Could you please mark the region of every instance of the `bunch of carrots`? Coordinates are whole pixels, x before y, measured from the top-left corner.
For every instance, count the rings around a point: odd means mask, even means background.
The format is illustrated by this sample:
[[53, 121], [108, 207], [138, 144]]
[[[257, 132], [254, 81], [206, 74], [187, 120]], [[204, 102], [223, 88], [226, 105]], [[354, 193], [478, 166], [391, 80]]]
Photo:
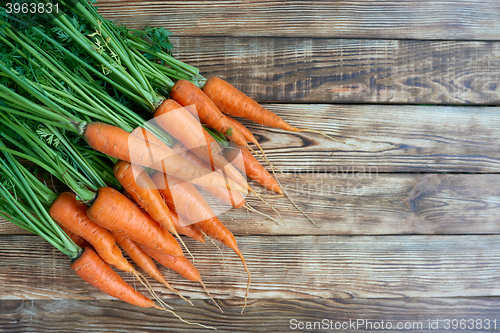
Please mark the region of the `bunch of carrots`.
[[[152, 307], [175, 313], [156, 295], [143, 272], [187, 301], [163, 276], [154, 261], [201, 285], [208, 292], [196, 267], [184, 254], [183, 248], [191, 255], [180, 234], [204, 243], [206, 237], [220, 242], [234, 251], [241, 260], [248, 276], [245, 306], [251, 279], [250, 271], [233, 235], [218, 218], [211, 198], [230, 207], [258, 211], [247, 203], [245, 198], [249, 193], [269, 205], [247, 181], [246, 176], [278, 195], [286, 194], [276, 178], [268, 172], [255, 156], [259, 156], [275, 170], [251, 131], [233, 117], [246, 118], [259, 124], [288, 131], [322, 132], [294, 127], [222, 79], [215, 77], [206, 80], [197, 69], [171, 56], [167, 30], [148, 28], [142, 31], [131, 31], [101, 17], [93, 5], [81, 0], [64, 15], [54, 16], [36, 26], [0, 12], [0, 91], [0, 215], [13, 223], [42, 237], [72, 259], [70, 267], [84, 280], [105, 293], [139, 307]], [[32, 170], [41, 170], [68, 186], [68, 191], [56, 195]], [[140, 293], [120, 277], [111, 267], [131, 274], [148, 289], [153, 300]], [[141, 269], [142, 274], [124, 257], [122, 250]], [[28, 167], [22, 161], [31, 162]]]

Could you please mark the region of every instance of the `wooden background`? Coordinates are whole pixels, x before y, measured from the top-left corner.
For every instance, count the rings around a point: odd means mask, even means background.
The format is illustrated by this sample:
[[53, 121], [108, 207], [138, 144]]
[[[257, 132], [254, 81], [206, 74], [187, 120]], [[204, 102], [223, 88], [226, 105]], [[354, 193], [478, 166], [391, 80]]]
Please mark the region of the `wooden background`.
[[[246, 313], [240, 314], [245, 287], [245, 274], [235, 255], [224, 249], [224, 264], [214, 245], [189, 242], [207, 287], [223, 305], [224, 314], [219, 313], [198, 287], [165, 270], [173, 285], [184, 294], [195, 299], [193, 308], [174, 298], [168, 300], [183, 318], [214, 326], [224, 332], [290, 332], [290, 320], [308, 321], [361, 319], [410, 322], [421, 321], [426, 332], [429, 319], [439, 321], [439, 329], [431, 332], [445, 331], [445, 319], [497, 319], [500, 330], [500, 134], [500, 118], [497, 106], [500, 100], [500, 2], [495, 0], [399, 1], [145, 1], [105, 0], [98, 2], [102, 14], [137, 29], [145, 25], [166, 26], [174, 33], [175, 56], [199, 68], [206, 77], [215, 75], [224, 78], [298, 127], [313, 127], [343, 139], [346, 144], [332, 141], [317, 135], [286, 133], [250, 124], [270, 157], [285, 173], [280, 178], [298, 204], [314, 218], [321, 228], [314, 227], [283, 199], [271, 200], [282, 213], [287, 225], [279, 226], [254, 214], [234, 210], [222, 217], [234, 234], [254, 276]], [[79, 280], [68, 267], [68, 259], [37, 238], [0, 221], [0, 332], [184, 332], [203, 331], [154, 310], [142, 310], [111, 299]], [[153, 284], [165, 298], [171, 297], [162, 286]], [[493, 331], [477, 327], [470, 331]], [[250, 203], [270, 213], [255, 201]]]

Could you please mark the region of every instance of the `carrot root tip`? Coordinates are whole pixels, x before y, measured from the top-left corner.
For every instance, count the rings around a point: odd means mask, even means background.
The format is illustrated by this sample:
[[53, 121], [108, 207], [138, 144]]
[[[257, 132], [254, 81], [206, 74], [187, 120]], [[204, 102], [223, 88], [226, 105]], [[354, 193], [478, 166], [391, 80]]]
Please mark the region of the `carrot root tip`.
[[165, 281], [164, 283], [161, 283], [170, 290], [176, 293], [179, 297], [187, 302], [192, 306], [194, 306], [192, 302], [184, 297], [179, 291], [172, 287], [169, 283]]
[[[298, 206], [289, 195], [285, 189], [283, 189], [284, 194], [296, 209], [303, 215], [314, 225], [318, 228], [320, 228], [311, 217]], [[277, 182], [281, 185], [278, 179], [277, 178]]]
[[207, 294], [214, 303], [218, 308], [221, 312], [222, 314], [223, 312], [223, 311], [219, 304], [216, 301], [211, 295], [205, 285], [201, 279], [200, 278], [199, 282]]
[[247, 285], [246, 292], [244, 300], [244, 305], [241, 311], [241, 313], [243, 313], [247, 305], [247, 301], [249, 293], [249, 291], [251, 280], [251, 275], [249, 270], [247, 266], [245, 261], [243, 259], [243, 263], [246, 271], [248, 275], [248, 280]]
[[152, 307], [159, 310], [171, 313], [172, 314], [182, 322], [186, 324], [199, 326], [203, 328], [217, 330], [215, 327], [207, 326], [202, 324], [190, 322], [186, 320], [185, 320], [174, 312], [174, 311], [164, 308], [163, 306], [161, 307], [155, 304]]
[[271, 216], [262, 212], [259, 211], [251, 206], [247, 203], [244, 207], [249, 211], [251, 211], [259, 214], [273, 221], [278, 225], [280, 226], [284, 226], [285, 225], [278, 222], [278, 221]]
[[[249, 150], [253, 152], [256, 156], [260, 157], [266, 161], [266, 162], [271, 168], [274, 177], [276, 180], [276, 176], [274, 170], [277, 169], [269, 160], [261, 147], [258, 144], [258, 147], [262, 153], [262, 156], [259, 154], [252, 148], [248, 146]], [[281, 191], [281, 193], [277, 192], [281, 195], [282, 195], [282, 189], [280, 184], [278, 184]], [[284, 173], [282, 172], [281, 172], [282, 174]]]
[[161, 299], [156, 293], [151, 286], [148, 280], [140, 273], [136, 271], [135, 271], [131, 273], [133, 274], [133, 276], [144, 286], [157, 302], [164, 306], [168, 307], [168, 308], [173, 310], [173, 308], [162, 300]]
[[[269, 204], [266, 200], [263, 199], [261, 195], [256, 192], [252, 190], [252, 194], [253, 194], [259, 199], [272, 209], [274, 211], [277, 213], [281, 221], [284, 223], [284, 221], [280, 213], [275, 209], [273, 205]], [[279, 181], [277, 179], [277, 181], [279, 185]]]

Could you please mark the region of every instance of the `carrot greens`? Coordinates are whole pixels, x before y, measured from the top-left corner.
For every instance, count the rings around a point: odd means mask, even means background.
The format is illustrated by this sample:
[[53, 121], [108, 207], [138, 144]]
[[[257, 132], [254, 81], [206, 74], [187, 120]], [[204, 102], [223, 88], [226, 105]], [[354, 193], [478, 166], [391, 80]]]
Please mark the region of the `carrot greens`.
[[6, 149], [4, 143], [0, 140], [0, 149], [2, 150], [0, 160], [0, 216], [14, 224], [43, 238], [60, 251], [68, 256], [72, 259], [78, 258], [81, 252], [81, 248], [76, 245], [61, 229], [49, 215], [47, 202], [53, 197], [50, 189], [30, 173], [30, 171], [17, 160], [11, 150]]

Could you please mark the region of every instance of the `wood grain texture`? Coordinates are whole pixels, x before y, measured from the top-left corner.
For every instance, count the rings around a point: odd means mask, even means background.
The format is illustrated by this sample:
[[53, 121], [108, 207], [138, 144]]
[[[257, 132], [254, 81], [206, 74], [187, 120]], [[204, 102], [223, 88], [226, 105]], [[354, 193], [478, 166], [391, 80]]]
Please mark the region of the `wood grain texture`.
[[[296, 126], [317, 128], [346, 142], [333, 142], [317, 135], [285, 133], [244, 122], [258, 137], [272, 161], [286, 173], [279, 177], [295, 201], [317, 221], [321, 228], [314, 227], [283, 198], [269, 199], [282, 213], [287, 225], [279, 226], [255, 214], [236, 209], [221, 217], [234, 233], [254, 275], [246, 314], [240, 314], [247, 278], [236, 255], [223, 248], [224, 262], [213, 245], [187, 241], [208, 289], [220, 300], [226, 313], [220, 314], [199, 286], [165, 270], [168, 280], [186, 296], [196, 299], [192, 308], [155, 282], [153, 286], [186, 319], [215, 326], [222, 332], [288, 332], [291, 317], [301, 321], [368, 319], [375, 321], [422, 321], [440, 319], [438, 332], [445, 332], [443, 319], [497, 319], [500, 294], [499, 192], [499, 115], [497, 107], [386, 106], [381, 104], [466, 104], [497, 105], [500, 101], [499, 73], [500, 63], [500, 2], [492, 0], [412, 1], [231, 1], [163, 1], [105, 0], [99, 2], [101, 13], [137, 29], [145, 25], [166, 26], [174, 33], [175, 55], [198, 68], [208, 77], [217, 74], [260, 102], [329, 103], [368, 103], [372, 105], [269, 104], [269, 108]], [[182, 332], [203, 331], [154, 310], [140, 309], [115, 301], [81, 281], [69, 268], [69, 260], [38, 237], [25, 235], [0, 220], [0, 332]], [[252, 198], [250, 204], [272, 215], [271, 211]], [[131, 276], [121, 275], [145, 293]]]
[[335, 137], [346, 144], [337, 142], [316, 134], [288, 132], [266, 128], [254, 123], [243, 121], [257, 136], [271, 161], [286, 172], [302, 171], [307, 172], [340, 172], [355, 171], [372, 168], [382, 172], [499, 172], [500, 140], [497, 131], [500, 126], [500, 115], [498, 108], [464, 107], [365, 105], [328, 105], [274, 104], [267, 107], [281, 116], [292, 125], [303, 128], [313, 128]]
[[[290, 332], [290, 320], [295, 319], [300, 322], [333, 321], [334, 326], [359, 319], [366, 320], [348, 331], [353, 332], [364, 331], [377, 322], [391, 322], [395, 328], [398, 322], [409, 325], [419, 332], [427, 331], [430, 319], [438, 319], [438, 329], [431, 332], [450, 332], [445, 329], [445, 319], [468, 319], [481, 320], [498, 318], [499, 298], [423, 298], [403, 299], [319, 299], [315, 300], [299, 299], [289, 300], [279, 299], [251, 300], [244, 313], [240, 313], [242, 302], [235, 300], [222, 300], [224, 314], [218, 313], [216, 309], [206, 301], [194, 301], [194, 308], [178, 300], [168, 301], [183, 318], [216, 327], [219, 332]], [[154, 310], [138, 309], [124, 303], [112, 301], [1, 301], [0, 330], [5, 333], [24, 332], [42, 333], [65, 332], [162, 332], [168, 331], [183, 332], [213, 332], [184, 324], [168, 315], [163, 315]], [[488, 330], [476, 328], [474, 332], [492, 332], [494, 328]], [[423, 330], [417, 329], [421, 322]]]
[[[220, 217], [231, 231], [238, 235], [353, 235], [452, 234], [500, 234], [500, 224], [497, 218], [500, 214], [498, 188], [500, 188], [500, 175], [384, 174], [366, 174], [357, 175], [315, 174], [281, 177], [281, 182], [294, 201], [317, 223], [320, 228], [316, 227], [304, 217], [284, 198], [267, 200], [280, 211], [285, 224], [281, 226], [255, 213], [247, 213], [244, 209], [230, 211]], [[278, 219], [273, 211], [253, 198], [249, 198], [250, 205]]]
[[[284, 220], [284, 226], [280, 226], [260, 215], [241, 209], [233, 209], [219, 216], [225, 224], [235, 235], [355, 235], [450, 234], [500, 234], [499, 218], [500, 214], [499, 201], [500, 175], [480, 175], [460, 174], [456, 175], [432, 174], [393, 174], [361, 173], [345, 174], [340, 173], [328, 173], [288, 174], [279, 178], [293, 200], [309, 214], [321, 228], [315, 227], [293, 207], [289, 201], [283, 198], [272, 198], [266, 199], [279, 210]], [[21, 234], [26, 232], [5, 221], [0, 221], [0, 234]], [[248, 197], [249, 204], [261, 211], [278, 219], [277, 214], [256, 199]]]
[[[278, 298], [388, 298], [411, 297], [465, 297], [500, 296], [500, 237], [488, 235], [472, 236], [297, 236], [278, 237], [274, 236], [238, 237], [239, 248], [245, 256], [253, 277], [249, 297], [253, 299]], [[109, 297], [80, 280], [69, 268], [68, 259], [35, 236], [0, 236], [0, 299], [6, 300], [41, 299], [109, 299]], [[196, 259], [196, 265], [214, 298], [231, 299], [244, 297], [246, 286], [246, 275], [238, 258], [224, 248], [224, 262], [211, 243], [203, 244], [187, 243]], [[184, 295], [194, 298], [202, 299], [207, 297], [196, 284], [179, 278], [177, 274], [169, 273], [166, 278]], [[153, 287], [163, 296], [174, 297], [169, 291], [164, 296], [165, 288], [152, 282]], [[129, 283], [135, 283], [131, 277], [124, 276]], [[137, 283], [138, 290], [145, 292]]]
[[154, 26], [165, 26], [176, 34], [191, 36], [214, 36], [218, 35], [247, 36], [323, 37], [360, 38], [423, 39], [461, 39], [498, 40], [500, 36], [500, 24], [496, 16], [500, 9], [500, 4], [494, 0], [473, 1], [469, 0], [460, 0], [446, 1], [442, 0], [402, 1], [383, 0], [379, 1], [372, 0], [368, 1], [353, 0], [347, 1], [287, 1], [275, 0], [267, 1], [251, 0], [243, 2], [231, 0], [219, 1], [148, 1], [126, 0], [102, 0], [98, 5], [102, 14], [134, 28], [141, 28], [147, 25]]
[[174, 53], [179, 59], [199, 68], [202, 74], [208, 77], [217, 76], [223, 78], [254, 99], [261, 101], [302, 102], [314, 103], [331, 102], [447, 104], [498, 104], [500, 100], [500, 42], [387, 40], [364, 40], [297, 38], [195, 37], [175, 37], [171, 38], [175, 46]]

